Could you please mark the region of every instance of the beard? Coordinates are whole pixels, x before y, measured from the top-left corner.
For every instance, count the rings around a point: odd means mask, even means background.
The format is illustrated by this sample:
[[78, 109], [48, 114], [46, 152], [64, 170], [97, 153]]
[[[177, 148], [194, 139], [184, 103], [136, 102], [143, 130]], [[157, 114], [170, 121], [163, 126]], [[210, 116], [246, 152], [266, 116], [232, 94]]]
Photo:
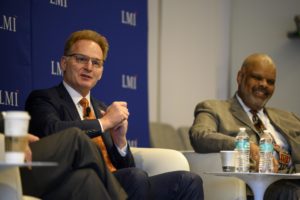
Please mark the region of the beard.
[[272, 95], [266, 88], [262, 87], [253, 87], [250, 92], [247, 92], [246, 88], [241, 87], [239, 90], [239, 94], [245, 104], [251, 109], [255, 110], [259, 110], [263, 108], [271, 97]]
[[248, 98], [247, 99], [248, 102], [246, 103], [250, 105], [247, 106], [251, 108], [251, 109], [258, 110], [262, 109], [266, 104], [268, 102], [269, 98], [264, 98], [266, 99], [259, 98], [250, 94]]

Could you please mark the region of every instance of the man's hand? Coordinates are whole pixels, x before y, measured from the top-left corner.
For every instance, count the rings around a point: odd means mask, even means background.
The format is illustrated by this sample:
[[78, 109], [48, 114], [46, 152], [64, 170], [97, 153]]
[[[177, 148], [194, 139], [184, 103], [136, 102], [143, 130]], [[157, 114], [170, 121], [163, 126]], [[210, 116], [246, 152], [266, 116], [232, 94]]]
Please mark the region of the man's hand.
[[259, 149], [258, 145], [254, 144], [256, 143], [250, 142], [250, 160], [251, 160], [255, 163], [253, 164], [255, 165], [251, 166], [251, 170], [255, 170], [253, 171], [258, 172], [259, 166]]
[[127, 120], [129, 116], [129, 112], [127, 106], [127, 102], [120, 101], [118, 102], [113, 102], [107, 109], [105, 113], [101, 113], [103, 114], [103, 116], [100, 120], [102, 125], [103, 131], [108, 131], [106, 130], [114, 129], [119, 126], [122, 125], [123, 121]]
[[115, 145], [122, 149], [127, 143], [126, 135], [128, 128], [128, 121], [126, 120], [125, 119], [122, 123], [117, 126], [113, 128], [112, 128], [110, 132], [113, 139]]
[[[258, 172], [259, 168], [259, 158], [260, 160], [259, 151], [259, 146], [254, 143], [250, 142], [250, 157], [252, 161], [254, 161], [255, 166], [252, 166], [252, 169], [256, 172]], [[273, 172], [276, 173], [278, 172], [279, 164], [276, 158], [273, 157]]]
[[39, 139], [40, 138], [31, 134], [27, 134], [28, 143], [26, 147], [25, 152], [25, 161], [27, 162], [31, 162], [32, 160], [32, 153], [29, 145], [28, 144], [34, 142], [38, 141]]
[[273, 159], [273, 171], [274, 173], [278, 173], [279, 165], [278, 161], [274, 156]]

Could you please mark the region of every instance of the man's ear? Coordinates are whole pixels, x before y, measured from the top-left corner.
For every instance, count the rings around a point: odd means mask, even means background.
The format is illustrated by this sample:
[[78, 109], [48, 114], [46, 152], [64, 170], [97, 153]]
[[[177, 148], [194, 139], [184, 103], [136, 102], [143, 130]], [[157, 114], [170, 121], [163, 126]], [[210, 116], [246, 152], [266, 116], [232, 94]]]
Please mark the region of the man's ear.
[[243, 73], [242, 70], [239, 70], [239, 71], [237, 75], [237, 80], [238, 86], [241, 82], [243, 77]]

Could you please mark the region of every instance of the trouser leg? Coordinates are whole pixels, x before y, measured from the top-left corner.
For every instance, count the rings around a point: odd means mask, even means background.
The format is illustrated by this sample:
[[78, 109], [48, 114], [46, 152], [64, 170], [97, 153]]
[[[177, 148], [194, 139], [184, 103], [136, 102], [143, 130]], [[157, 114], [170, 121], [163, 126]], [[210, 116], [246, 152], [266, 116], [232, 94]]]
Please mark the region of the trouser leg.
[[270, 185], [267, 189], [264, 196], [264, 200], [299, 200], [300, 198], [300, 180], [280, 180]]
[[185, 171], [178, 171], [165, 173], [150, 177], [143, 171], [139, 169], [135, 168], [126, 168], [118, 171], [114, 173], [117, 178], [127, 193], [130, 200], [135, 199], [168, 200], [204, 200], [203, 186], [202, 179], [197, 175], [193, 173]]
[[197, 175], [193, 173], [185, 171], [175, 171], [171, 172], [165, 173], [150, 177], [151, 191], [152, 198], [156, 200], [204, 200], [203, 186], [202, 179]]
[[147, 173], [140, 169], [136, 168], [126, 168], [118, 170], [117, 171], [113, 173], [117, 179], [127, 193], [128, 195], [128, 199], [133, 200], [143, 200], [152, 199], [150, 198], [149, 197], [149, 192], [150, 188], [149, 179]]
[[106, 189], [102, 182], [97, 175], [94, 170], [90, 169], [80, 169], [82, 170], [77, 170], [71, 173], [58, 185], [53, 189], [53, 191], [49, 193], [42, 197], [43, 200], [86, 200], [111, 200], [110, 195], [108, 194]]

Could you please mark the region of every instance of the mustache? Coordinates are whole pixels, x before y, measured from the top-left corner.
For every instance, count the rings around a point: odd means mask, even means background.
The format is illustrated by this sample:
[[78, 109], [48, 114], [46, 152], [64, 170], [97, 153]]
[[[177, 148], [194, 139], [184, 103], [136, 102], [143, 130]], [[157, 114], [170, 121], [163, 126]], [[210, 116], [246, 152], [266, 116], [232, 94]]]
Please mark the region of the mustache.
[[253, 92], [260, 92], [264, 93], [265, 96], [269, 96], [270, 93], [268, 92], [270, 91], [266, 90], [268, 89], [262, 86], [257, 87], [253, 88]]

